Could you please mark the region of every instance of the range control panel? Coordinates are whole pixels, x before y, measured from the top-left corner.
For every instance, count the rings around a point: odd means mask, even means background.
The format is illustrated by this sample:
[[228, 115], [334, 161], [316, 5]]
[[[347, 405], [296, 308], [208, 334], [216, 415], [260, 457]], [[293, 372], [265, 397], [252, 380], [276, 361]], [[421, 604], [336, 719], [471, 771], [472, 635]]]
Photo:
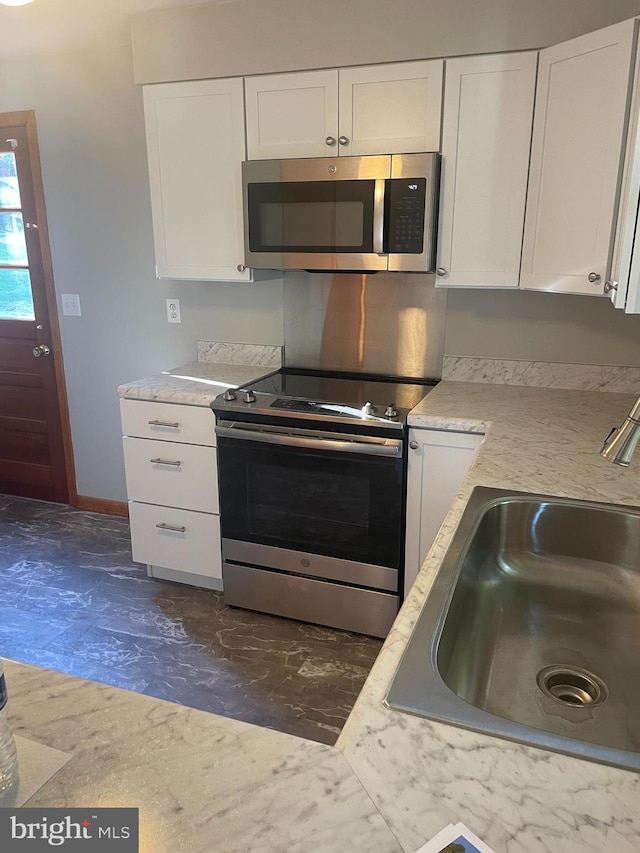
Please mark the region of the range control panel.
[[384, 252], [389, 253], [418, 254], [423, 253], [425, 220], [426, 178], [395, 178], [386, 181], [385, 210], [385, 220], [388, 224]]

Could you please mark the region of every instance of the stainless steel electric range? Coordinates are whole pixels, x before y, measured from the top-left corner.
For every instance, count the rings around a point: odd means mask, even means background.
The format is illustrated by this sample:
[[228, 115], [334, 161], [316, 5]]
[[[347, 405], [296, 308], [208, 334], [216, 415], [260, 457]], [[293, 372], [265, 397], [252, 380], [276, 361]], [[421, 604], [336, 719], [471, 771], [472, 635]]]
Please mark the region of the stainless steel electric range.
[[228, 390], [211, 403], [216, 419], [222, 538], [224, 596], [227, 604], [380, 637], [385, 637], [398, 611], [403, 581], [406, 474], [406, 416], [439, 380], [402, 380], [387, 377], [332, 373], [287, 368], [237, 390]]

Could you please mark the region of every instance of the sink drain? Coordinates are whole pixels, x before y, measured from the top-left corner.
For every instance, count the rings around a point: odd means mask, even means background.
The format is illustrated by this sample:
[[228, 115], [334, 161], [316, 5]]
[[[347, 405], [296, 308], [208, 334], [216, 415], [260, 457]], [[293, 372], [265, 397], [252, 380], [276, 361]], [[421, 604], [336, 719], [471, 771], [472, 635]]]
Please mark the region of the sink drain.
[[548, 696], [571, 707], [593, 707], [603, 703], [608, 695], [606, 686], [603, 681], [588, 671], [574, 666], [551, 666], [543, 669], [538, 673], [537, 682], [541, 690]]

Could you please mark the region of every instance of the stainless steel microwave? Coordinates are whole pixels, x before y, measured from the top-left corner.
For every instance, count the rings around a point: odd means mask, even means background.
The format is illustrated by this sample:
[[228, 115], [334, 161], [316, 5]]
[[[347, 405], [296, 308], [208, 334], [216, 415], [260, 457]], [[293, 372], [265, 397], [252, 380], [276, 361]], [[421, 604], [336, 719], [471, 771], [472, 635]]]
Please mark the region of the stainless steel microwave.
[[434, 270], [439, 172], [439, 153], [249, 161], [243, 163], [245, 246], [245, 264], [251, 268], [320, 270], [430, 272]]

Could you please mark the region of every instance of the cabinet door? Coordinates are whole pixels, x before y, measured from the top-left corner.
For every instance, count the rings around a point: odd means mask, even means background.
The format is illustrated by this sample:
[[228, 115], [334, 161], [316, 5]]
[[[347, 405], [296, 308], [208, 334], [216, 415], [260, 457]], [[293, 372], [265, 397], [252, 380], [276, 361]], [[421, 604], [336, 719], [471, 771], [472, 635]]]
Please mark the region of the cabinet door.
[[631, 67], [635, 49], [636, 23], [632, 19], [541, 51], [538, 74], [530, 176], [525, 225], [520, 287], [602, 296], [608, 270], [626, 120]]
[[614, 307], [623, 309], [627, 313], [640, 313], [640, 245], [636, 238], [640, 192], [640, 57], [636, 55], [636, 67], [635, 71], [624, 167], [611, 271], [608, 283], [604, 283]]
[[220, 520], [218, 515], [191, 511], [129, 501], [129, 511], [133, 559], [138, 562], [170, 569], [179, 574], [174, 579], [179, 580], [181, 574], [187, 574], [192, 581], [194, 575], [210, 578], [222, 579], [220, 532]]
[[120, 399], [122, 432], [126, 436], [210, 446], [216, 446], [215, 425], [215, 418], [209, 406], [196, 406], [162, 402], [127, 399]]
[[530, 149], [537, 62], [537, 53], [529, 52], [504, 55], [469, 57], [447, 61], [443, 124], [441, 188], [439, 241], [436, 284], [449, 286], [518, 287]]
[[482, 441], [482, 435], [423, 429], [409, 429], [410, 446], [408, 462], [405, 567], [405, 597], [409, 592], [459, 488], [471, 465]]
[[340, 70], [339, 87], [339, 154], [344, 155], [359, 155], [439, 151], [440, 137], [443, 67], [442, 60], [430, 60]]
[[123, 447], [128, 499], [134, 501], [215, 514], [219, 513], [217, 474], [217, 458], [215, 448], [165, 441], [130, 437], [124, 436]]
[[248, 159], [268, 159], [317, 157], [337, 155], [338, 119], [338, 70], [327, 70], [245, 78], [247, 143]]
[[143, 90], [157, 273], [160, 278], [220, 280], [249, 280], [250, 274], [244, 267], [241, 164], [244, 158], [244, 118], [242, 80], [232, 79], [149, 85]]

